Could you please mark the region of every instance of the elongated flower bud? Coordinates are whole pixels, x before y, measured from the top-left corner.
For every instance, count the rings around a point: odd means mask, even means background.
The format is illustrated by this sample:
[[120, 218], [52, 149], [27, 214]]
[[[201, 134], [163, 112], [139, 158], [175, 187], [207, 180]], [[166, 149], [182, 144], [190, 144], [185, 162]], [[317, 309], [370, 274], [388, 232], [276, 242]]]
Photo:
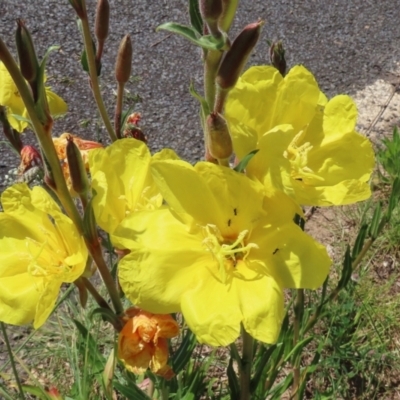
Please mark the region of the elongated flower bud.
[[232, 142], [227, 123], [223, 116], [221, 114], [212, 112], [207, 118], [206, 122], [207, 146], [210, 154], [214, 159], [221, 160], [227, 159], [231, 156], [233, 151], [233, 147]]
[[105, 41], [108, 36], [109, 30], [109, 21], [110, 9], [108, 0], [98, 0], [97, 5], [95, 23], [95, 34], [98, 41]]
[[230, 89], [234, 87], [242, 71], [242, 70], [248, 59], [259, 38], [263, 22], [259, 21], [248, 25], [242, 30], [232, 43], [231, 47], [227, 52], [224, 57], [219, 68], [216, 79], [216, 82], [221, 89]]
[[203, 19], [207, 26], [210, 33], [215, 37], [221, 37], [221, 33], [218, 27], [218, 21], [222, 13], [223, 8], [222, 7], [222, 0], [200, 0], [199, 5], [200, 12]]
[[74, 142], [73, 135], [67, 137], [66, 153], [72, 186], [73, 189], [79, 194], [87, 194], [89, 190], [89, 184], [87, 175], [85, 167], [83, 161], [81, 153], [78, 147]]
[[19, 18], [17, 21], [16, 41], [16, 45], [19, 59], [20, 69], [23, 76], [29, 83], [35, 82], [39, 71], [39, 65], [38, 61], [31, 36], [23, 21]]
[[281, 41], [277, 41], [279, 42], [273, 42], [270, 47], [270, 59], [271, 63], [274, 67], [278, 69], [282, 76], [286, 76], [286, 70], [287, 66], [285, 58], [285, 51], [283, 47], [283, 45]]
[[132, 56], [133, 51], [132, 50], [132, 45], [131, 40], [129, 35], [126, 35], [122, 40], [120, 44], [116, 62], [115, 69], [115, 76], [118, 83], [125, 83], [129, 80], [131, 72]]

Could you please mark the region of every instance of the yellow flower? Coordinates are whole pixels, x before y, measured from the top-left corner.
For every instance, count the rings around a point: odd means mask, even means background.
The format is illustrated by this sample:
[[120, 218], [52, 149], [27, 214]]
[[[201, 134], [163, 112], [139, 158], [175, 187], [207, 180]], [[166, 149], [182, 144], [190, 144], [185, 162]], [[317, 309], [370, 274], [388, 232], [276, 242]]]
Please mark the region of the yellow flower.
[[92, 187], [96, 194], [93, 201], [93, 206], [97, 222], [101, 228], [108, 232], [112, 233], [121, 221], [132, 212], [142, 209], [152, 209], [159, 208], [162, 204], [162, 198], [151, 176], [150, 169], [152, 159], [178, 158], [173, 151], [165, 149], [152, 157], [146, 144], [141, 141], [131, 138], [118, 140], [105, 149], [97, 149], [90, 152], [89, 157], [90, 172], [92, 177]]
[[374, 154], [370, 141], [355, 131], [357, 112], [355, 104], [350, 97], [342, 95], [337, 96], [328, 101], [320, 90], [312, 74], [302, 66], [296, 66], [283, 78], [275, 68], [267, 66], [257, 66], [246, 71], [230, 94], [226, 106], [226, 114], [233, 140], [235, 152], [240, 159], [256, 148], [260, 150], [248, 164], [247, 175], [257, 178], [265, 184], [267, 188], [272, 186], [281, 189], [296, 199], [299, 204], [320, 206], [350, 204], [368, 198], [370, 194], [369, 179], [374, 166]]
[[291, 221], [296, 210], [292, 200], [281, 192], [269, 197], [262, 184], [230, 169], [205, 162], [199, 163], [194, 167], [180, 160], [153, 162], [153, 176], [170, 208], [137, 212], [124, 219], [114, 234], [114, 243], [117, 247], [131, 251], [119, 262], [119, 279], [124, 292], [133, 303], [146, 311], [164, 314], [182, 312], [188, 325], [200, 341], [217, 346], [230, 344], [239, 336], [241, 323], [250, 335], [263, 342], [272, 343], [277, 340], [283, 316], [283, 288], [315, 288], [321, 285], [328, 273], [330, 260], [324, 247], [316, 242]]
[[87, 251], [83, 240], [70, 219], [62, 213], [58, 206], [51, 197], [43, 188], [36, 187], [31, 190], [26, 184], [17, 184], [6, 190], [2, 195], [1, 199], [3, 210], [0, 216], [0, 320], [9, 324], [20, 325], [28, 324], [33, 320], [34, 328], [39, 328], [46, 320], [53, 310], [62, 282], [71, 283], [83, 273], [87, 257]]
[[176, 321], [169, 315], [152, 314], [136, 308], [132, 308], [126, 311], [127, 320], [122, 330], [119, 335], [118, 344], [118, 357], [123, 363], [128, 370], [136, 374], [144, 373], [149, 367], [153, 373], [168, 379], [172, 378], [174, 374], [170, 366], [167, 365], [168, 357], [168, 339], [179, 335], [179, 327]]
[[[12, 115], [17, 115], [29, 120], [29, 116], [22, 99], [20, 96], [17, 88], [6, 68], [4, 64], [0, 62], [0, 105], [7, 107], [7, 117], [10, 124], [13, 128], [19, 132], [22, 132], [28, 126], [27, 122], [16, 118]], [[67, 105], [62, 98], [55, 94], [48, 88], [46, 88], [46, 93], [51, 115], [55, 116], [67, 113]]]

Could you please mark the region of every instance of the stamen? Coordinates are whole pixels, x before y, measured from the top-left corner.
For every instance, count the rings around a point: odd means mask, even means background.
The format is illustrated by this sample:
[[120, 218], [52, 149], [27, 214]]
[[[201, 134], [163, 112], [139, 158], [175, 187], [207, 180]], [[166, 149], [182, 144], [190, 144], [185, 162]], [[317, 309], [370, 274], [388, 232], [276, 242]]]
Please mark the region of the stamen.
[[[203, 241], [203, 245], [212, 253], [218, 264], [218, 268], [221, 279], [224, 284], [227, 280], [227, 272], [232, 269], [228, 267], [232, 265], [235, 267], [238, 260], [245, 260], [248, 256], [251, 249], [259, 247], [254, 243], [249, 243], [245, 245], [244, 240], [250, 231], [246, 230], [240, 232], [237, 238], [233, 243], [229, 244], [226, 243], [219, 230], [215, 225], [208, 224], [204, 229], [206, 237]], [[228, 261], [232, 262], [227, 265]]]

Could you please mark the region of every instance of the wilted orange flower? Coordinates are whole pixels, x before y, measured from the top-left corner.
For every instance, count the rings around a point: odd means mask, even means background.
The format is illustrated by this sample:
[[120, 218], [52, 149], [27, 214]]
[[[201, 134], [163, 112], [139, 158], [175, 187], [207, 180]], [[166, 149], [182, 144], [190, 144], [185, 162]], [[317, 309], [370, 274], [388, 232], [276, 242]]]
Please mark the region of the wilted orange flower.
[[153, 373], [168, 379], [172, 378], [174, 375], [172, 368], [167, 364], [168, 358], [168, 339], [179, 335], [179, 327], [176, 321], [169, 315], [154, 314], [135, 308], [131, 308], [126, 311], [127, 320], [119, 335], [118, 346], [118, 357], [124, 364], [127, 369], [136, 374], [144, 373], [149, 367]]
[[75, 135], [68, 133], [64, 133], [59, 137], [53, 138], [53, 142], [59, 159], [61, 162], [63, 173], [67, 183], [69, 189], [72, 190], [72, 185], [70, 177], [69, 168], [66, 153], [66, 147], [68, 142], [68, 138], [72, 137], [74, 142], [80, 150], [86, 170], [89, 171], [89, 161], [88, 154], [90, 150], [97, 148], [103, 147], [101, 143], [86, 140], [82, 139]]
[[18, 170], [19, 174], [22, 174], [34, 167], [42, 167], [42, 159], [40, 154], [36, 148], [30, 145], [24, 145], [20, 152], [21, 160]]

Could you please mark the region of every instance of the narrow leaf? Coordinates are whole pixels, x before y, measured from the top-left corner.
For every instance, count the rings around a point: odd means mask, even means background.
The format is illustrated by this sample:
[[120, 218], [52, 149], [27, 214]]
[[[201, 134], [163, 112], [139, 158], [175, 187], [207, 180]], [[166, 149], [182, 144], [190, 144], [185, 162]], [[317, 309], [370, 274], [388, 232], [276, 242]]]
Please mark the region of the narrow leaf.
[[170, 32], [175, 33], [187, 39], [191, 42], [202, 48], [210, 50], [221, 50], [225, 46], [225, 42], [223, 38], [217, 39], [209, 35], [198, 37], [198, 33], [194, 28], [171, 22], [167, 22], [157, 27], [156, 31], [163, 30]]
[[381, 219], [381, 212], [382, 208], [380, 200], [375, 208], [374, 212], [370, 226], [369, 231], [369, 236], [371, 236], [375, 240], [378, 235], [378, 233], [379, 223]]
[[234, 170], [238, 172], [243, 172], [246, 168], [248, 164], [250, 161], [259, 150], [260, 149], [255, 149], [249, 153], [235, 166]]
[[203, 34], [203, 21], [200, 13], [199, 6], [199, 0], [189, 0], [189, 11], [190, 21], [193, 28], [201, 35]]
[[240, 397], [240, 387], [238, 379], [233, 367], [233, 358], [231, 357], [229, 361], [228, 367], [227, 370], [228, 383], [230, 391], [230, 396], [232, 400], [239, 399]]

